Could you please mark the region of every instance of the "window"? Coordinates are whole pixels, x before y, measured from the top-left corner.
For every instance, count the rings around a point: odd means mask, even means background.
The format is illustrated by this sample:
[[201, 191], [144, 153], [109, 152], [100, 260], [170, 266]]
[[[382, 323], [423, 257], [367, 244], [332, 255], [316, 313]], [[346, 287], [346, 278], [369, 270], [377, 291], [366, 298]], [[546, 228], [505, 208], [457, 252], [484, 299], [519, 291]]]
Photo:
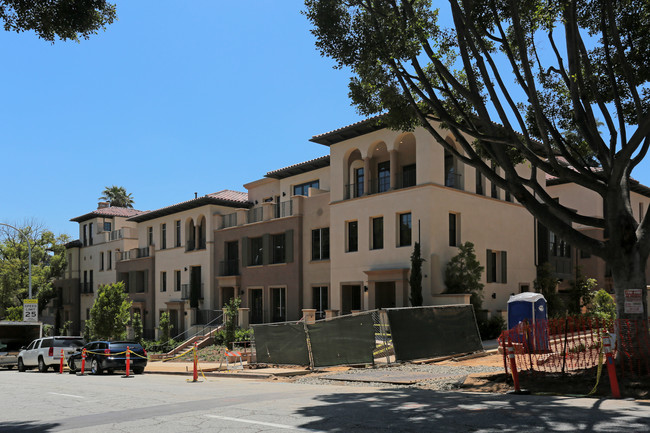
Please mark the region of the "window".
[[460, 242], [459, 229], [458, 224], [459, 226], [459, 221], [460, 215], [455, 213], [449, 213], [449, 246], [458, 246]]
[[416, 164], [412, 164], [402, 167], [402, 187], [410, 187], [416, 185]]
[[104, 270], [104, 253], [102, 252], [100, 252], [100, 260], [99, 269], [100, 271]]
[[181, 289], [181, 272], [180, 270], [176, 270], [174, 271], [175, 275], [175, 280], [174, 291], [180, 291]]
[[148, 227], [147, 232], [147, 245], [153, 245], [153, 227]]
[[583, 259], [587, 259], [591, 258], [591, 254], [589, 252], [582, 250], [580, 252], [580, 258]]
[[504, 284], [507, 283], [507, 253], [504, 251], [494, 251], [488, 249], [487, 252], [486, 281], [489, 283], [500, 283]]
[[378, 191], [379, 193], [388, 191], [390, 188], [390, 161], [386, 161], [378, 164]]
[[475, 188], [476, 194], [483, 195], [485, 194], [485, 178], [481, 172], [477, 169], [476, 168]]
[[272, 253], [272, 264], [282, 263], [286, 263], [286, 242], [285, 233], [278, 234], [271, 235]]
[[276, 287], [271, 289], [271, 298], [272, 320], [274, 322], [283, 322], [287, 320], [286, 315], [286, 289], [283, 287]]
[[88, 287], [87, 272], [85, 269], [83, 272], [83, 288], [82, 293], [88, 293]]
[[167, 277], [166, 272], [161, 272], [160, 289], [161, 292], [166, 292], [167, 282]]
[[108, 232], [110, 232], [112, 230], [112, 226], [111, 222], [104, 222], [103, 225], [103, 231]]
[[412, 216], [410, 212], [408, 213], [399, 214], [399, 235], [398, 246], [410, 246], [412, 242]]
[[107, 262], [107, 269], [112, 269], [112, 253], [113, 252], [109, 251], [107, 253], [108, 264]]
[[358, 252], [358, 221], [348, 221], [347, 224], [347, 252]]
[[359, 197], [363, 195], [364, 193], [364, 168], [358, 168], [354, 170], [355, 181], [354, 190], [354, 197]]
[[249, 266], [259, 266], [263, 264], [263, 237], [257, 237], [255, 238], [250, 238], [250, 255]]
[[88, 228], [88, 232], [89, 242], [88, 240], [89, 245], [93, 245], [93, 223], [89, 223]]
[[325, 312], [328, 308], [328, 286], [317, 286], [312, 288], [313, 297], [312, 302], [312, 308], [316, 310], [316, 320], [325, 319]]
[[88, 245], [87, 234], [87, 225], [83, 225], [83, 246], [87, 246]]
[[166, 249], [166, 225], [164, 222], [161, 226], [161, 249]]
[[445, 149], [444, 152], [444, 162], [445, 186], [454, 188], [461, 189], [461, 177], [457, 167], [456, 159], [452, 153]]
[[319, 180], [315, 180], [313, 181], [308, 182], [298, 185], [294, 185], [293, 190], [293, 195], [300, 195], [307, 196], [309, 188], [314, 188], [318, 189], [319, 187]]
[[383, 217], [377, 217], [371, 219], [371, 224], [372, 232], [370, 249], [376, 250], [379, 249], [383, 249]]
[[180, 247], [181, 245], [181, 222], [182, 221], [179, 220], [175, 221], [175, 247]]
[[329, 237], [329, 227], [312, 230], [312, 260], [325, 260], [330, 258]]
[[93, 293], [94, 288], [93, 277], [93, 270], [89, 270], [89, 293]]
[[549, 231], [549, 242], [550, 256], [554, 257], [571, 258], [571, 248], [569, 244], [560, 238], [553, 232]]

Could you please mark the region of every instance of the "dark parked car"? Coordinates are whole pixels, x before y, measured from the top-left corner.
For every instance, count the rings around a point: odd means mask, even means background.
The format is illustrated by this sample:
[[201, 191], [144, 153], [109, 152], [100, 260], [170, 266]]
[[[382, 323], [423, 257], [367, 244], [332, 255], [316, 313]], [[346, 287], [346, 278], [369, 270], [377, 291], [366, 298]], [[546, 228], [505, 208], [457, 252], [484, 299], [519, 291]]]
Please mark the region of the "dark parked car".
[[[85, 370], [89, 370], [94, 374], [100, 374], [104, 371], [111, 373], [115, 370], [126, 370], [126, 352], [128, 346], [131, 351], [130, 356], [130, 368], [134, 374], [142, 374], [147, 364], [147, 355], [146, 351], [139, 343], [126, 341], [95, 341], [87, 344], [82, 348], [86, 348], [86, 357]], [[81, 370], [82, 360], [82, 349], [80, 349], [68, 358], [68, 364], [71, 374]]]

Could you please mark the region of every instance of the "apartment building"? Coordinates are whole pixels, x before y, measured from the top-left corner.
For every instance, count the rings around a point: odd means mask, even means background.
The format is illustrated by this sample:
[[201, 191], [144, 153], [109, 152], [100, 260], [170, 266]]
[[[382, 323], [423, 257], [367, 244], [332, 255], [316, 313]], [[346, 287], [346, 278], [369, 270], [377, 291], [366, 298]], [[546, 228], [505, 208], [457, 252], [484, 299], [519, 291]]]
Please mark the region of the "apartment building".
[[[380, 128], [371, 119], [313, 137], [310, 141], [329, 146], [331, 163], [330, 224], [331, 308], [345, 314], [355, 310], [408, 306], [410, 258], [414, 243], [419, 240], [423, 258], [423, 295], [426, 306], [469, 301], [463, 296], [445, 294], [444, 271], [446, 264], [457, 252], [457, 246], [467, 241], [473, 242], [478, 258], [485, 268], [483, 278], [485, 299], [483, 307], [493, 312], [506, 309], [508, 296], [531, 289], [535, 274], [535, 259], [534, 252], [535, 222], [532, 216], [506, 193], [493, 185], [471, 167], [466, 167], [442, 147], [422, 127], [407, 133]], [[438, 129], [442, 136], [449, 135], [444, 130]], [[522, 164], [521, 171], [529, 170]]]
[[[553, 233], [540, 226], [539, 233], [538, 253], [540, 262], [548, 261], [552, 266], [557, 276], [561, 281], [559, 288], [560, 292], [568, 289], [570, 281], [575, 279], [577, 267], [580, 267], [581, 273], [587, 277], [596, 279], [599, 287], [613, 294], [613, 283], [611, 273], [604, 260], [577, 249], [565, 242]], [[603, 218], [603, 200], [601, 196], [594, 192], [574, 183], [563, 182], [553, 177], [547, 177], [547, 192], [562, 204], [571, 207], [581, 214]], [[638, 222], [642, 220], [650, 206], [650, 188], [632, 180], [630, 191], [630, 198], [632, 210]], [[575, 228], [594, 238], [602, 240], [604, 235], [603, 230], [574, 223]], [[650, 265], [646, 270], [646, 279], [650, 282]]]
[[235, 209], [245, 209], [250, 207], [246, 193], [224, 190], [151, 211], [142, 213], [128, 219], [130, 223], [137, 224], [138, 243], [133, 250], [125, 252], [118, 257], [117, 264], [118, 279], [126, 282], [129, 293], [133, 301], [133, 309], [142, 315], [145, 330], [150, 328], [152, 335], [162, 313], [168, 312], [175, 336], [183, 332], [193, 325], [205, 324], [216, 318], [221, 309], [217, 294], [214, 263], [216, 246], [214, 232], [216, 222], [222, 215], [231, 213]]
[[[473, 168], [465, 165], [438, 144], [424, 128], [403, 132], [381, 128], [371, 119], [312, 137], [311, 141], [327, 147], [327, 154], [319, 158], [271, 171], [259, 179], [244, 185], [246, 192], [225, 190], [147, 212], [105, 206], [72, 220], [79, 223], [80, 240], [69, 245], [70, 265], [65, 278], [67, 300], [63, 304], [66, 319], [85, 321], [97, 285], [125, 280], [134, 309], [141, 314], [150, 335], [164, 312], [169, 312], [176, 333], [213, 320], [228, 301], [236, 296], [242, 298], [241, 324], [298, 320], [311, 309], [318, 318], [377, 308], [409, 306], [410, 257], [416, 241], [420, 242], [423, 259], [423, 294], [425, 306], [469, 302], [469, 295], [445, 293], [444, 272], [448, 261], [458, 253], [458, 246], [467, 241], [473, 242], [478, 259], [483, 266], [484, 308], [492, 314], [502, 314], [511, 295], [532, 289], [538, 263], [549, 260], [566, 283], [574, 274], [576, 265], [611, 289], [611, 279], [601, 260], [573, 250], [538, 223], [527, 210]], [[599, 215], [602, 210], [599, 199], [575, 185], [542, 178], [552, 196], [585, 214]], [[632, 205], [641, 218], [650, 205], [650, 189], [636, 184], [632, 190]], [[455, 146], [453, 137], [434, 124], [440, 134]], [[528, 176], [529, 170], [524, 163], [517, 169]]]

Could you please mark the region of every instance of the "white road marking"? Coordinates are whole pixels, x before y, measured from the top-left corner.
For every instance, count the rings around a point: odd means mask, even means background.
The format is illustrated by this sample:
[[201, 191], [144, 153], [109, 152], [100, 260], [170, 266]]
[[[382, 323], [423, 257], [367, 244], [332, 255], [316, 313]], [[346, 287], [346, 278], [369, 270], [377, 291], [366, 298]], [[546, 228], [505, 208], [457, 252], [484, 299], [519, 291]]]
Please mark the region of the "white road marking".
[[215, 415], [207, 414], [204, 416], [211, 418], [220, 419], [230, 421], [252, 424], [260, 425], [277, 428], [308, 432], [318, 432], [317, 430], [305, 429], [299, 427], [288, 425], [272, 423], [243, 419], [216, 415]]
[[56, 395], [69, 397], [81, 399], [84, 399], [84, 397], [75, 395], [61, 393], [51, 392], [47, 392], [50, 394]]

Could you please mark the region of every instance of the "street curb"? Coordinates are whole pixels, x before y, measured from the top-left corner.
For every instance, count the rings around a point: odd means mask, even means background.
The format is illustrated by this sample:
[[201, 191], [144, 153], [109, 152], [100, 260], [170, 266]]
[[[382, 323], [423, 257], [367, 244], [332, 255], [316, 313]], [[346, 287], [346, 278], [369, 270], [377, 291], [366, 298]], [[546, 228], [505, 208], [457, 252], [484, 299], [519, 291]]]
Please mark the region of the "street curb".
[[[261, 374], [239, 373], [225, 373], [207, 372], [202, 373], [207, 377], [214, 377], [235, 378], [258, 379], [267, 379], [273, 376], [273, 374]], [[144, 374], [169, 375], [192, 376], [192, 372], [166, 371], [145, 371]]]

